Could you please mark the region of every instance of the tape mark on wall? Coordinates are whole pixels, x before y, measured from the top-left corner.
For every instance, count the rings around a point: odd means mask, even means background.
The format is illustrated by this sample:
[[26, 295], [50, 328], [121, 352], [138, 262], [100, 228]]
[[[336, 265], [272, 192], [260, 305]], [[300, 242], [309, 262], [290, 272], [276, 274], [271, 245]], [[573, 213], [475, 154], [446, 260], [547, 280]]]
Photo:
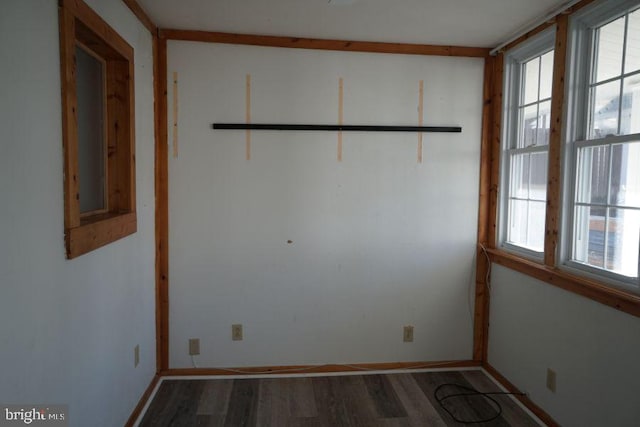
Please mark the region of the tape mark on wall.
[[173, 157], [176, 158], [178, 157], [178, 73], [174, 71], [173, 74], [173, 136], [172, 140], [173, 146]]
[[[343, 126], [343, 103], [344, 93], [343, 89], [344, 87], [343, 82], [343, 78], [339, 78], [339, 85], [338, 108], [338, 124]], [[338, 130], [337, 158], [337, 162], [342, 162], [343, 140], [343, 132]]]
[[[251, 75], [247, 73], [246, 78], [246, 94], [245, 98], [246, 108], [246, 123], [249, 124], [251, 123]], [[251, 131], [247, 129], [246, 132], [246, 160], [251, 160]]]
[[[418, 120], [419, 126], [423, 126], [423, 121], [424, 99], [424, 80], [419, 80], [419, 92], [418, 115]], [[419, 131], [418, 136], [418, 140], [417, 159], [418, 163], [422, 163], [423, 157], [423, 133]]]

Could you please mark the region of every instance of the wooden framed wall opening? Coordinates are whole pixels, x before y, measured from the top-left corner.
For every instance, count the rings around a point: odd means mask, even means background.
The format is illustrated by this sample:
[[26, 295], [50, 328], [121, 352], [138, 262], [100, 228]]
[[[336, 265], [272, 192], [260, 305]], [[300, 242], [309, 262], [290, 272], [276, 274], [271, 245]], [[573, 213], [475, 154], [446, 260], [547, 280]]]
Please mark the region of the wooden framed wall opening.
[[[98, 248], [135, 232], [137, 228], [135, 197], [134, 55], [133, 48], [98, 15], [81, 1], [60, 1], [59, 13], [64, 159], [65, 221], [65, 236], [67, 257], [71, 259]], [[104, 86], [101, 103], [104, 109], [104, 129], [93, 133], [93, 138], [80, 141], [85, 136], [79, 134], [79, 108], [85, 108], [79, 103], [77, 47], [88, 52], [103, 64]], [[82, 195], [80, 181], [83, 176], [80, 172], [83, 159], [79, 154], [80, 144], [96, 144], [95, 151], [102, 151], [104, 158], [104, 204], [91, 212], [83, 212], [81, 204]]]

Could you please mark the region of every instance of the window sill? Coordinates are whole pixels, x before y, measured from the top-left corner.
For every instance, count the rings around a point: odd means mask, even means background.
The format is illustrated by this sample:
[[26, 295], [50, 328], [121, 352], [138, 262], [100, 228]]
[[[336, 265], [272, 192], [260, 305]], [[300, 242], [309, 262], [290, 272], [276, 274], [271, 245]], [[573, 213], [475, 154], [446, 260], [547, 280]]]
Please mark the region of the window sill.
[[66, 230], [67, 248], [67, 258], [72, 259], [134, 233], [137, 231], [137, 225], [136, 212], [131, 213], [119, 214], [104, 214], [83, 218], [80, 226]]
[[541, 252], [537, 252], [527, 248], [506, 242], [503, 242], [497, 250], [515, 257], [526, 260], [536, 263], [544, 263], [544, 254]]
[[568, 273], [555, 267], [550, 267], [506, 252], [502, 250], [488, 248], [487, 251], [492, 262], [535, 278], [568, 291], [585, 297], [640, 318], [640, 296], [629, 292], [613, 288], [600, 282]]

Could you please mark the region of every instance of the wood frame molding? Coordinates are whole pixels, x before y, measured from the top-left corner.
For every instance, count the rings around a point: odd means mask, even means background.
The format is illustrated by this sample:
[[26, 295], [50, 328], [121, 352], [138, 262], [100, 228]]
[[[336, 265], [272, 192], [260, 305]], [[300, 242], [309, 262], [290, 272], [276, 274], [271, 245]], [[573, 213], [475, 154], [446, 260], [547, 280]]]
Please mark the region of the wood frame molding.
[[[64, 164], [65, 238], [67, 258], [74, 258], [136, 232], [135, 161], [135, 127], [134, 52], [132, 47], [94, 11], [81, 0], [61, 0], [59, 4], [59, 25]], [[106, 112], [104, 145], [107, 169], [105, 189], [108, 195], [107, 212], [81, 216], [80, 207], [80, 184], [78, 120], [78, 98], [76, 84], [77, 73], [76, 56], [77, 45], [89, 49], [100, 61], [104, 61], [105, 82], [106, 90], [104, 94]]]
[[112, 215], [108, 214], [100, 215], [101, 219], [89, 222], [81, 226], [69, 229], [67, 234], [68, 248], [68, 258], [74, 258], [126, 236], [135, 233], [137, 229], [137, 221], [135, 212], [120, 215]]
[[503, 54], [499, 52], [497, 56], [487, 58], [485, 64], [485, 77], [483, 89], [483, 109], [480, 172], [479, 207], [478, 218], [478, 244], [476, 250], [476, 274], [473, 359], [479, 361], [486, 361], [488, 349], [490, 301], [489, 282], [490, 265], [484, 252], [487, 248], [495, 247], [497, 221], [499, 178], [499, 164], [501, 144], [502, 94], [502, 83], [504, 63]]
[[497, 231], [497, 222], [499, 198], [500, 168], [500, 164], [502, 137], [503, 81], [504, 77], [504, 57], [503, 53], [499, 53], [495, 58], [494, 76], [493, 83], [493, 123], [492, 123], [490, 165], [491, 172], [490, 176], [488, 232], [487, 247], [492, 248], [496, 247]]
[[156, 248], [156, 363], [158, 373], [169, 368], [169, 345], [168, 341], [169, 319], [169, 246], [168, 199], [168, 144], [167, 116], [168, 110], [167, 101], [167, 39], [155, 35], [154, 40], [154, 84], [155, 135], [155, 226]]
[[133, 62], [133, 48], [119, 34], [82, 0], [59, 0], [59, 7], [64, 9], [81, 22], [98, 36], [109, 43], [109, 44], [117, 53]]
[[160, 37], [173, 40], [193, 41], [202, 42], [289, 48], [328, 50], [359, 52], [386, 53], [399, 54], [473, 57], [485, 58], [489, 55], [490, 49], [486, 48], [413, 44], [338, 40], [258, 35], [172, 29], [159, 29]]
[[[513, 396], [518, 399], [522, 404], [549, 427], [560, 427], [560, 425], [548, 414], [540, 407], [536, 404], [527, 396], [516, 394]], [[523, 393], [519, 389], [508, 380], [489, 363], [485, 362], [482, 366], [484, 370], [501, 384], [505, 388], [511, 393]]]
[[468, 368], [481, 367], [481, 362], [470, 360], [463, 360], [459, 361], [410, 362], [365, 363], [347, 364], [308, 365], [280, 366], [245, 367], [223, 368], [190, 368], [168, 369], [160, 372], [160, 375], [168, 377], [175, 376], [200, 375], [256, 375], [279, 374], [335, 373], [358, 372], [371, 371], [425, 369], [458, 368]]
[[[495, 61], [489, 54], [490, 49], [484, 48], [391, 43], [347, 41], [224, 33], [186, 30], [159, 29], [154, 42], [154, 62], [155, 85], [156, 143], [156, 288], [157, 369], [162, 375], [175, 370], [169, 370], [168, 322], [169, 310], [168, 290], [169, 286], [168, 232], [168, 150], [167, 115], [168, 111], [167, 86], [167, 40], [176, 40], [276, 47], [400, 54], [455, 56], [485, 58], [485, 105], [483, 109], [483, 120], [486, 126], [490, 124], [491, 104], [491, 73], [488, 63], [492, 67]], [[476, 315], [482, 325], [488, 317], [488, 306], [479, 305], [476, 309]], [[480, 356], [476, 357], [481, 346], [474, 346], [474, 358], [478, 363]], [[476, 292], [484, 295], [483, 284], [477, 284]], [[486, 147], [490, 133], [482, 131]], [[483, 166], [484, 174], [488, 175], [490, 168]], [[481, 296], [476, 301], [488, 301]], [[335, 372], [335, 370], [325, 370], [317, 372]], [[302, 372], [308, 372], [307, 367]], [[477, 337], [474, 342], [479, 342]], [[486, 230], [481, 231], [486, 234]]]
[[634, 316], [640, 317], [640, 296], [611, 287], [594, 280], [572, 274], [555, 267], [545, 265], [525, 259], [498, 249], [488, 249], [492, 262], [503, 266], [560, 288], [585, 297]]
[[139, 4], [136, 0], [122, 0], [125, 5], [130, 9], [137, 18], [148, 30], [152, 35], [156, 35], [158, 29], [156, 25], [150, 18], [144, 10]]
[[565, 75], [565, 66], [567, 51], [568, 25], [568, 14], [557, 17], [554, 53], [554, 62], [552, 82], [552, 92], [550, 116], [551, 130], [549, 140], [546, 213], [545, 224], [544, 253], [544, 263], [548, 266], [555, 266], [559, 229], [561, 203], [560, 188], [562, 184], [561, 173], [562, 136], [564, 129], [563, 116], [565, 87], [564, 83]]
[[[547, 181], [547, 204], [545, 224], [545, 248], [544, 263], [540, 263], [509, 253], [497, 248], [498, 189], [500, 169], [502, 114], [502, 93], [504, 56], [502, 52], [497, 55], [493, 83], [494, 87], [492, 103], [494, 103], [493, 120], [492, 150], [489, 159], [484, 150], [482, 164], [488, 163], [491, 170], [490, 196], [489, 223], [489, 234], [486, 246], [490, 255], [491, 261], [581, 296], [588, 298], [640, 318], [640, 296], [626, 291], [614, 288], [596, 280], [572, 274], [560, 268], [557, 264], [557, 249], [559, 232], [561, 199], [562, 136], [564, 131], [563, 112], [565, 101], [565, 79], [567, 52], [568, 24], [570, 15], [597, 0], [584, 0], [510, 44], [505, 49], [510, 49], [553, 25], [556, 25], [551, 116], [552, 125], [549, 144], [549, 165]], [[482, 263], [478, 262], [476, 278], [486, 271]], [[487, 343], [485, 343], [485, 354], [482, 360], [486, 360]]]
[[141, 414], [144, 407], [150, 398], [154, 390], [160, 381], [160, 376], [156, 374], [152, 379], [149, 385], [144, 392], [140, 398], [137, 405], [133, 410], [130, 416], [125, 424], [125, 427], [133, 427], [138, 418]]
[[487, 275], [490, 266], [482, 248], [487, 245], [489, 232], [490, 200], [490, 188], [491, 172], [490, 163], [492, 136], [492, 129], [491, 124], [493, 119], [494, 109], [493, 102], [495, 58], [488, 56], [485, 60], [483, 90], [483, 105], [480, 172], [479, 181], [479, 206], [476, 257], [476, 266], [473, 353], [473, 360], [480, 361], [486, 359], [486, 342], [488, 331], [489, 299], [490, 295], [488, 291]]
[[[640, 296], [613, 288], [598, 281], [575, 275], [558, 268], [557, 261], [561, 201], [561, 174], [562, 142], [564, 127], [563, 117], [565, 102], [565, 79], [569, 15], [598, 0], [583, 0], [509, 44], [495, 56], [492, 84], [492, 116], [488, 124], [483, 117], [483, 141], [481, 167], [481, 186], [480, 195], [478, 243], [487, 249], [492, 262], [506, 267], [635, 316], [640, 316]], [[556, 26], [551, 114], [551, 132], [550, 136], [547, 190], [547, 205], [545, 222], [544, 263], [540, 263], [497, 249], [497, 228], [499, 197], [504, 65], [504, 52], [531, 38], [554, 25]], [[476, 299], [481, 298], [480, 302], [476, 300], [476, 321], [474, 325], [474, 360], [487, 361], [489, 326], [489, 293], [482, 294], [482, 286], [489, 267], [481, 257], [478, 249], [476, 277]], [[483, 145], [487, 134], [491, 141], [489, 150]], [[490, 178], [487, 183], [486, 168], [490, 169]]]

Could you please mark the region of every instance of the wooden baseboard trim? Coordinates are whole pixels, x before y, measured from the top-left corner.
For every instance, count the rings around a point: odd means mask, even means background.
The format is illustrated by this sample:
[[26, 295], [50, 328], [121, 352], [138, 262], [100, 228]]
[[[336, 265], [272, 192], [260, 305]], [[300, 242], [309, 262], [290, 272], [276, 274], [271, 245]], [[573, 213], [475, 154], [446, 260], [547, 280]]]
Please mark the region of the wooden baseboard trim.
[[[515, 395], [515, 397], [529, 410], [549, 427], [560, 427], [560, 425], [548, 414], [545, 411], [526, 396], [519, 395]], [[488, 363], [484, 363], [482, 366], [486, 371], [511, 393], [523, 393], [518, 388], [492, 366]]]
[[160, 377], [157, 373], [152, 379], [149, 385], [141, 397], [138, 403], [131, 414], [124, 427], [132, 427], [135, 423], [140, 415], [144, 407], [151, 396], [160, 379]]
[[329, 373], [376, 371], [407, 369], [464, 368], [481, 367], [481, 362], [469, 360], [463, 360], [459, 361], [410, 362], [370, 363], [344, 364], [308, 365], [278, 366], [245, 367], [227, 368], [184, 368], [163, 370], [159, 374], [164, 377], [198, 375], [250, 375], [285, 374]]

